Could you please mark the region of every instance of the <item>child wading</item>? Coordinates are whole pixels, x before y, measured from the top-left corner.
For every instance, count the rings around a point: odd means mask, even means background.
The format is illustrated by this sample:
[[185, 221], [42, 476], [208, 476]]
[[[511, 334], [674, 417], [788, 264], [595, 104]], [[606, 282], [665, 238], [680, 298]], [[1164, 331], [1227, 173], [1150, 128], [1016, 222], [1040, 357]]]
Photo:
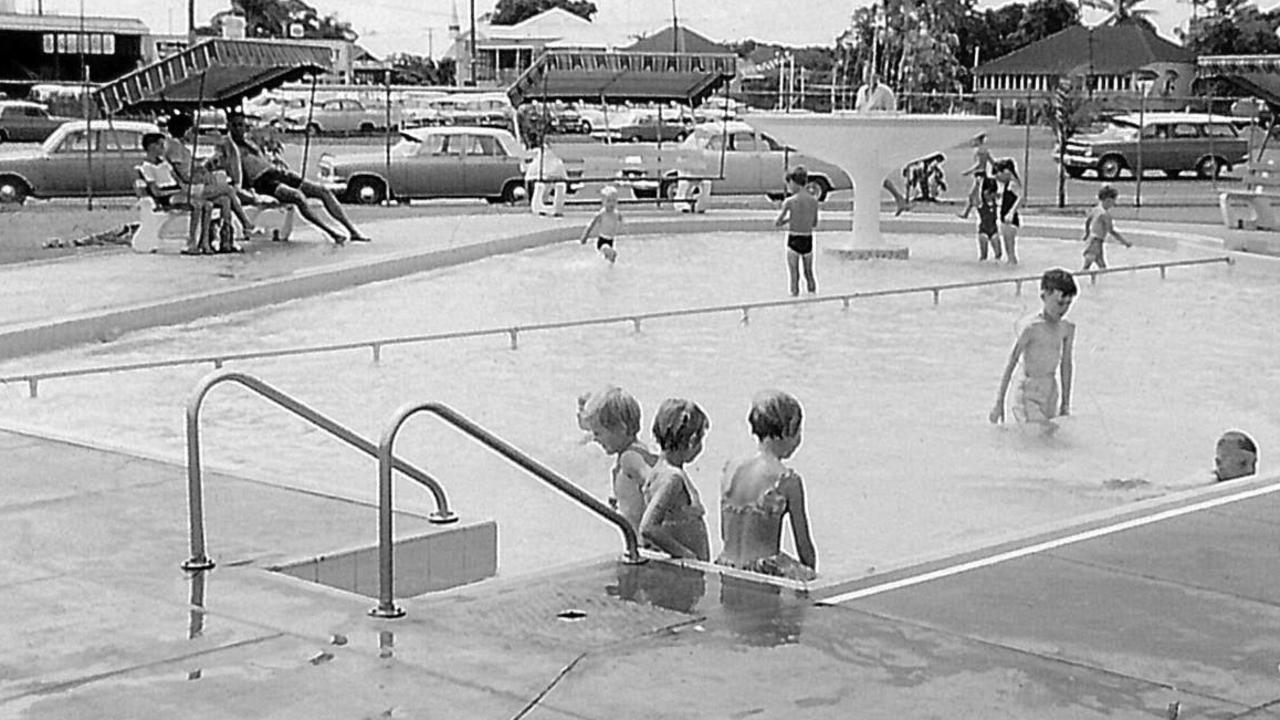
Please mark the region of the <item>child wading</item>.
[[1132, 243], [1123, 238], [1114, 228], [1114, 220], [1109, 211], [1115, 206], [1119, 194], [1112, 185], [1103, 185], [1097, 192], [1099, 204], [1089, 210], [1085, 220], [1085, 230], [1084, 239], [1086, 246], [1083, 252], [1084, 262], [1082, 269], [1087, 271], [1093, 264], [1104, 270], [1107, 266], [1104, 254], [1104, 244], [1109, 235], [1127, 247], [1132, 247]]
[[640, 524], [642, 538], [674, 557], [709, 560], [709, 539], [704, 517], [705, 510], [697, 490], [682, 467], [697, 458], [703, 448], [703, 439], [709, 426], [708, 418], [699, 406], [688, 400], [668, 399], [658, 408], [653, 425], [653, 433], [661, 450], [661, 456], [650, 472], [644, 490], [646, 505]]
[[975, 206], [978, 212], [978, 242], [981, 262], [988, 258], [988, 249], [992, 250], [995, 261], [1002, 258], [1002, 253], [998, 220], [999, 210], [999, 203], [998, 182], [993, 178], [982, 178], [980, 182], [981, 190], [979, 199]]
[[[1040, 423], [1047, 431], [1054, 428], [1053, 417], [1069, 415], [1073, 370], [1073, 352], [1075, 325], [1063, 319], [1077, 293], [1075, 281], [1068, 271], [1059, 269], [1045, 271], [1041, 280], [1042, 311], [1022, 322], [1018, 338], [1011, 352], [1002, 376], [995, 404], [988, 417], [993, 424], [1004, 420], [1006, 394], [1020, 359], [1023, 371], [1014, 388], [1011, 410], [1018, 423]], [[1055, 374], [1060, 369], [1062, 383], [1060, 392]]]
[[614, 244], [615, 240], [620, 232], [623, 220], [621, 215], [618, 211], [618, 193], [616, 188], [612, 186], [606, 186], [600, 191], [602, 206], [584, 231], [580, 243], [585, 244], [593, 233], [597, 236], [597, 250], [611, 263], [615, 262], [617, 253]]
[[819, 202], [806, 188], [808, 178], [807, 171], [802, 166], [798, 166], [785, 175], [790, 195], [784, 202], [774, 226], [788, 228], [787, 247], [787, 258], [791, 296], [799, 295], [799, 266], [802, 260], [808, 293], [816, 293], [816, 282], [813, 271], [813, 233], [818, 221]]
[[637, 439], [641, 424], [641, 409], [639, 403], [628, 393], [618, 387], [610, 387], [591, 395], [582, 405], [579, 416], [580, 426], [590, 430], [594, 439], [606, 453], [617, 456], [612, 472], [612, 493], [608, 503], [625, 517], [638, 533], [645, 506], [643, 488], [657, 457], [652, 451]]

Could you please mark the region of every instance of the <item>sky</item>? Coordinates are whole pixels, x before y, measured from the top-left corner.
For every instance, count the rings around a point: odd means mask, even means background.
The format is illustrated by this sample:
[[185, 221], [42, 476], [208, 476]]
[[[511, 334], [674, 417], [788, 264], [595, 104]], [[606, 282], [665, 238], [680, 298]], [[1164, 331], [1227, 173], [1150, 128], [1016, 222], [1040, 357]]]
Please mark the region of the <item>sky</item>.
[[[848, 24], [854, 8], [869, 4], [871, 0], [803, 0], [785, 5], [785, 12], [779, 12], [780, 0], [673, 0], [681, 23], [715, 40], [737, 40], [752, 38], [761, 41], [797, 45], [828, 45]], [[446, 29], [455, 5], [465, 28], [469, 23], [469, 0], [305, 0], [324, 15], [335, 13], [360, 32], [360, 42], [378, 57], [392, 52], [441, 55], [449, 46]], [[76, 14], [82, 1], [86, 15], [138, 17], [155, 33], [185, 32], [187, 0], [43, 0], [45, 12]], [[628, 34], [646, 34], [670, 23], [672, 6], [665, 0], [593, 0], [599, 11], [595, 19]], [[1162, 34], [1173, 39], [1174, 28], [1185, 26], [1190, 14], [1189, 0], [1147, 0], [1145, 6], [1156, 11], [1155, 21]], [[229, 0], [195, 0], [197, 21], [204, 25], [213, 14], [230, 6]], [[1085, 23], [1101, 22], [1106, 13], [1085, 8]], [[477, 15], [492, 9], [495, 0], [475, 0]], [[19, 11], [34, 11], [36, 0], [14, 0]], [[979, 0], [979, 8], [998, 7], [1009, 0]], [[1257, 5], [1265, 10], [1280, 5], [1280, 0], [1258, 0]]]

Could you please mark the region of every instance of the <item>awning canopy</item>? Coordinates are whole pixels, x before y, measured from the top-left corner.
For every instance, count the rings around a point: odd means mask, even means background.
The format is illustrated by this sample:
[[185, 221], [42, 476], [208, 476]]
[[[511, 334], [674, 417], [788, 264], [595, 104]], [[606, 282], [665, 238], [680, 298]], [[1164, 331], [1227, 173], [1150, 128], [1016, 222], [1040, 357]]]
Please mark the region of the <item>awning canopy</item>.
[[1246, 93], [1260, 97], [1275, 105], [1280, 104], [1280, 55], [1237, 55], [1203, 56], [1197, 59], [1197, 79], [1220, 78]]
[[328, 47], [273, 40], [237, 40], [211, 38], [157, 62], [130, 73], [98, 89], [94, 97], [105, 114], [111, 115], [127, 110], [135, 111], [197, 106], [232, 107], [243, 99], [310, 74], [328, 72], [332, 66], [332, 54]]
[[531, 100], [632, 100], [697, 102], [731, 80], [736, 73], [737, 57], [731, 54], [643, 53], [552, 49], [545, 52], [519, 77], [507, 92], [515, 106]]

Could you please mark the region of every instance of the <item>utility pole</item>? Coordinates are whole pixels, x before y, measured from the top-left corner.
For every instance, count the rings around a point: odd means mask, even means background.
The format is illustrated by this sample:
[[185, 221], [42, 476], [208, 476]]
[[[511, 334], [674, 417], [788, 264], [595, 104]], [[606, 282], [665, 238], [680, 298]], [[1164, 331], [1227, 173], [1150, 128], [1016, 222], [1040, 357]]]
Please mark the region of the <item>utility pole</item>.
[[673, 52], [677, 53], [681, 52], [680, 45], [680, 35], [678, 23], [676, 0], [672, 0], [672, 19], [673, 41]]
[[469, 52], [470, 61], [469, 64], [470, 84], [472, 87], [476, 86], [476, 27], [475, 0], [470, 0], [470, 29]]
[[188, 46], [194, 45], [196, 41], [196, 15], [195, 0], [188, 0]]

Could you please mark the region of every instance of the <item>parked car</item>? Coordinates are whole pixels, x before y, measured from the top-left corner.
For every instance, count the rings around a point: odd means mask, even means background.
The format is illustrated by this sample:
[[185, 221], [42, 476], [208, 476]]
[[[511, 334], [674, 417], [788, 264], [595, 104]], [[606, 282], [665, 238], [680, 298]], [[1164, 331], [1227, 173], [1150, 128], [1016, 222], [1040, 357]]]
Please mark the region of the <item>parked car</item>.
[[[310, 114], [306, 106], [288, 110], [284, 113], [283, 126], [287, 131], [298, 132], [309, 130], [313, 133], [341, 133], [370, 132], [387, 128], [387, 118], [385, 108], [381, 106], [369, 107], [357, 100], [346, 98], [333, 98], [316, 105]], [[397, 112], [392, 116], [392, 127], [398, 123]]]
[[494, 202], [513, 202], [524, 194], [522, 146], [510, 132], [494, 128], [439, 126], [401, 131], [401, 141], [391, 148], [389, 174], [385, 151], [339, 156], [324, 155], [320, 161], [320, 181], [345, 202], [375, 204], [389, 197], [399, 199], [465, 197], [482, 197]]
[[442, 114], [436, 102], [445, 95], [441, 93], [434, 93], [430, 94], [417, 94], [405, 97], [400, 107], [401, 127], [406, 128], [412, 128], [442, 124]]
[[635, 113], [626, 124], [616, 126], [617, 139], [628, 142], [676, 142], [683, 141], [689, 134], [693, 126], [693, 115], [664, 108], [661, 114], [656, 110], [647, 110]]
[[302, 117], [306, 117], [307, 99], [300, 97], [279, 97], [262, 95], [245, 103], [243, 111], [246, 117], [265, 123], [282, 123], [286, 114], [292, 111], [300, 111]]
[[590, 106], [582, 105], [578, 110], [582, 132], [602, 137], [609, 131], [615, 131], [620, 127], [633, 123], [636, 114], [629, 108], [618, 106], [610, 106], [606, 108], [601, 106]]
[[[712, 181], [712, 195], [743, 194], [763, 194], [780, 198], [786, 194], [785, 174], [789, 168], [802, 164], [809, 173], [808, 190], [821, 201], [832, 191], [852, 189], [852, 182], [847, 173], [834, 164], [796, 151], [741, 121], [707, 123], [695, 127], [681, 145], [681, 149], [702, 151], [711, 175], [721, 175], [721, 160], [723, 164], [722, 177]], [[667, 198], [673, 195], [676, 183], [669, 179], [662, 183], [661, 190]]]
[[[91, 183], [94, 196], [131, 196], [134, 190], [135, 168], [145, 157], [142, 145], [142, 134], [159, 131], [155, 124], [135, 121], [94, 121], [90, 130], [85, 121], [76, 120], [61, 124], [40, 146], [28, 149], [0, 151], [0, 202], [23, 203], [28, 196], [42, 198], [85, 195]], [[91, 159], [88, 152], [91, 146], [93, 150]]]
[[1099, 132], [1078, 135], [1067, 140], [1062, 159], [1065, 172], [1076, 179], [1092, 169], [1102, 180], [1116, 180], [1124, 170], [1134, 174], [1138, 166], [1139, 132], [1141, 132], [1142, 166], [1144, 170], [1158, 170], [1173, 178], [1186, 171], [1194, 171], [1200, 178], [1211, 178], [1248, 159], [1248, 140], [1240, 134], [1233, 117], [1196, 113], [1154, 112], [1140, 116], [1136, 114], [1117, 115]]
[[0, 101], [0, 142], [10, 141], [21, 142], [42, 142], [59, 126], [70, 118], [49, 115], [47, 108], [42, 104], [24, 101]]

